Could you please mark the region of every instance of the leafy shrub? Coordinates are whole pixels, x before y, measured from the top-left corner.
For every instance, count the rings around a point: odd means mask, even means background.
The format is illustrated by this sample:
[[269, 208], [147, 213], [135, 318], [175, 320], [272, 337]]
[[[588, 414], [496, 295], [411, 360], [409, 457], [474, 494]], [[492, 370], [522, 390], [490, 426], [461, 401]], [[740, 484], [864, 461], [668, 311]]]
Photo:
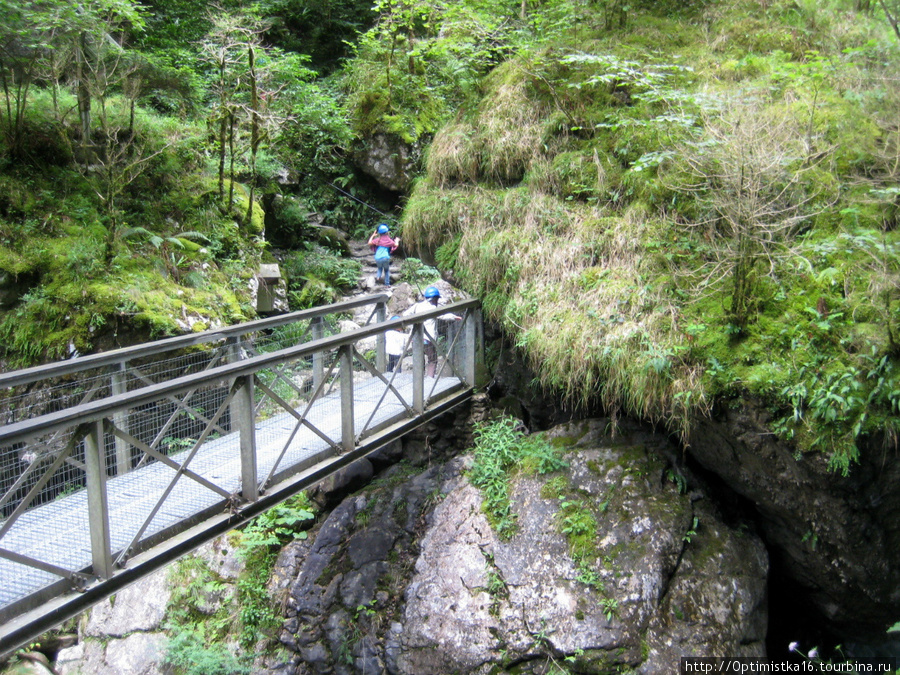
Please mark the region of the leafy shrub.
[[285, 267], [288, 277], [289, 290], [301, 290], [305, 282], [311, 278], [318, 279], [340, 289], [348, 289], [354, 287], [358, 282], [362, 264], [355, 260], [344, 258], [318, 245], [314, 245], [309, 248], [295, 253], [285, 261]]
[[242, 545], [244, 553], [255, 547], [281, 546], [293, 539], [306, 539], [306, 531], [316, 516], [305, 493], [301, 493], [266, 511], [253, 520], [243, 531]]
[[306, 531], [313, 523], [315, 516], [312, 505], [305, 493], [301, 493], [261, 514], [244, 529], [239, 554], [246, 561], [245, 570], [237, 581], [238, 601], [240, 608], [241, 635], [239, 640], [244, 648], [251, 649], [261, 639], [274, 636], [281, 624], [268, 591], [268, 584], [277, 554], [277, 549], [294, 539], [306, 539]]
[[231, 652], [226, 645], [219, 643], [207, 644], [203, 623], [191, 628], [183, 627], [169, 640], [166, 663], [174, 667], [179, 675], [244, 675], [250, 673], [250, 668]]
[[559, 451], [540, 436], [526, 436], [515, 419], [508, 417], [503, 417], [492, 422], [478, 425], [474, 432], [476, 441], [474, 451], [475, 460], [469, 475], [472, 484], [480, 488], [483, 494], [483, 508], [489, 520], [502, 538], [509, 538], [516, 532], [516, 523], [509, 499], [509, 481], [516, 467], [521, 467], [523, 471], [544, 474], [565, 468], [567, 464], [559, 455]]
[[293, 310], [305, 309], [333, 302], [339, 298], [342, 291], [357, 286], [362, 267], [358, 261], [342, 257], [318, 245], [312, 245], [305, 249], [298, 251], [285, 260], [284, 267], [287, 276], [289, 304]]
[[407, 258], [404, 263], [402, 273], [403, 280], [417, 286], [422, 287], [432, 283], [440, 279], [440, 272], [435, 268], [425, 264], [420, 260], [416, 258]]

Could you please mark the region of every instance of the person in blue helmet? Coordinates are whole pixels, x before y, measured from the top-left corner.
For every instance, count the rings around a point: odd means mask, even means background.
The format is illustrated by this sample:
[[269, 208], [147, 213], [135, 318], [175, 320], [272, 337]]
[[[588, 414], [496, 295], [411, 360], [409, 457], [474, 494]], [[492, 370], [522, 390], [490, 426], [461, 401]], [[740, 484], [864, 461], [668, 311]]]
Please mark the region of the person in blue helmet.
[[[435, 319], [429, 319], [424, 322], [424, 346], [426, 361], [426, 373], [428, 377], [434, 377], [437, 363], [437, 351], [435, 345], [438, 335], [438, 329]], [[441, 297], [440, 290], [435, 286], [428, 286], [423, 293], [423, 300], [415, 304], [404, 312], [404, 316], [410, 316], [432, 310], [438, 306]], [[461, 321], [462, 317], [452, 313], [447, 313], [436, 317], [442, 321]]]
[[383, 280], [384, 286], [390, 286], [390, 272], [391, 254], [398, 248], [400, 241], [399, 236], [396, 240], [390, 237], [388, 225], [381, 223], [369, 238], [368, 243], [374, 253], [375, 260], [377, 269], [375, 277], [376, 283]]

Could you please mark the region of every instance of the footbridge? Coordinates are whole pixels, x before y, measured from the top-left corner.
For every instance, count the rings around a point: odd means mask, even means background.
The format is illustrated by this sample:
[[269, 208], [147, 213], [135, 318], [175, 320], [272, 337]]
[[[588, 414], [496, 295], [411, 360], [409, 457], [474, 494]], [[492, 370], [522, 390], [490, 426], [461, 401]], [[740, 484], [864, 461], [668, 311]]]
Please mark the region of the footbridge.
[[[386, 321], [387, 295], [380, 294], [222, 329], [173, 338], [0, 375], [0, 587], [0, 655], [5, 654], [116, 591], [371, 452], [444, 413], [471, 396], [479, 350], [480, 316], [477, 300], [457, 302], [400, 320]], [[387, 370], [386, 332], [400, 331], [405, 354], [393, 371]], [[359, 329], [342, 331], [340, 319], [352, 311], [366, 318]]]

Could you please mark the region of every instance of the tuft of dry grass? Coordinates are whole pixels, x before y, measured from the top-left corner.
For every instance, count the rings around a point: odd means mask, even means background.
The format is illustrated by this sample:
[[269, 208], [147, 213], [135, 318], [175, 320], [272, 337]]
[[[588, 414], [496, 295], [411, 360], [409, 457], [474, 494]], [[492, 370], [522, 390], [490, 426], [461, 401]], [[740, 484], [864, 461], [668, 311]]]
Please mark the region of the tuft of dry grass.
[[618, 410], [653, 420], [670, 420], [686, 435], [691, 415], [708, 407], [700, 381], [702, 370], [684, 358], [678, 331], [678, 311], [666, 295], [663, 284], [648, 284], [648, 280], [660, 274], [659, 262], [648, 256], [643, 241], [666, 237], [668, 224], [637, 211], [614, 214], [600, 206], [584, 205], [524, 187], [509, 189], [461, 188], [442, 190], [423, 183], [416, 191], [405, 214], [404, 232], [416, 245], [430, 247], [453, 236], [460, 235], [456, 272], [468, 289], [483, 299], [486, 314], [512, 334], [528, 356], [543, 385], [557, 390], [574, 405], [600, 402], [610, 411]]
[[474, 126], [466, 123], [455, 123], [443, 127], [435, 137], [430, 147], [426, 164], [427, 173], [438, 187], [445, 188], [461, 183], [477, 183], [481, 160]]
[[431, 145], [426, 165], [430, 180], [441, 189], [464, 183], [473, 184], [507, 185], [520, 182], [534, 161], [541, 157], [543, 148], [547, 145], [547, 120], [552, 111], [534, 97], [529, 82], [513, 61], [498, 67], [487, 80], [487, 94], [470, 121], [459, 121], [441, 128]]
[[566, 152], [547, 135], [554, 109], [537, 97], [532, 76], [514, 63], [506, 63], [490, 77], [485, 98], [469, 118], [445, 127], [434, 139], [427, 162], [428, 178], [416, 185], [404, 214], [404, 236], [416, 248], [433, 251], [446, 241], [459, 242], [453, 271], [467, 290], [482, 299], [485, 314], [516, 338], [542, 383], [576, 405], [602, 404], [612, 414], [619, 412], [670, 423], [686, 437], [692, 415], [708, 408], [701, 381], [702, 370], [687, 359], [678, 327], [679, 312], [667, 293], [672, 273], [662, 255], [647, 254], [647, 241], [672, 241], [672, 225], [636, 202], [619, 211], [601, 200], [581, 201], [582, 195], [600, 195], [613, 183], [611, 159], [593, 153]]

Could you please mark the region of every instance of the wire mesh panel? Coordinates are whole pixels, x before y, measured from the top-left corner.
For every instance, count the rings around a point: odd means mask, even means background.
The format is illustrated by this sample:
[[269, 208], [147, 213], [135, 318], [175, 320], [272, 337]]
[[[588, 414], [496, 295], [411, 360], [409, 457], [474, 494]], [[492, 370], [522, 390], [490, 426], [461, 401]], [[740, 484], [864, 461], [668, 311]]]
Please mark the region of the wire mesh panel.
[[232, 382], [219, 380], [193, 387], [186, 392], [164, 396], [132, 408], [104, 421], [105, 437], [125, 452], [132, 465], [131, 471], [107, 482], [108, 493], [110, 545], [120, 561], [140, 548], [140, 542], [176, 525], [183, 520], [231, 498], [240, 489], [240, 470], [229, 469], [237, 443], [231, 411], [233, 388]]
[[82, 372], [76, 377], [65, 378], [54, 382], [44, 383], [42, 387], [28, 386], [14, 387], [0, 393], [0, 423], [5, 424], [12, 424], [21, 420], [51, 413], [111, 395], [110, 379], [106, 367]]
[[84, 430], [79, 426], [44, 434], [28, 443], [18, 443], [0, 447], [2, 479], [0, 483], [0, 576], [0, 607], [60, 579], [69, 578], [90, 562], [90, 546], [84, 549], [67, 538], [72, 528], [88, 530]]
[[340, 446], [340, 407], [333, 404], [333, 396], [339, 376], [337, 348], [323, 350], [282, 363], [278, 367], [260, 370], [256, 376], [256, 412], [257, 426], [256, 437], [260, 488], [263, 489], [288, 473], [309, 466], [324, 454], [336, 454]]

